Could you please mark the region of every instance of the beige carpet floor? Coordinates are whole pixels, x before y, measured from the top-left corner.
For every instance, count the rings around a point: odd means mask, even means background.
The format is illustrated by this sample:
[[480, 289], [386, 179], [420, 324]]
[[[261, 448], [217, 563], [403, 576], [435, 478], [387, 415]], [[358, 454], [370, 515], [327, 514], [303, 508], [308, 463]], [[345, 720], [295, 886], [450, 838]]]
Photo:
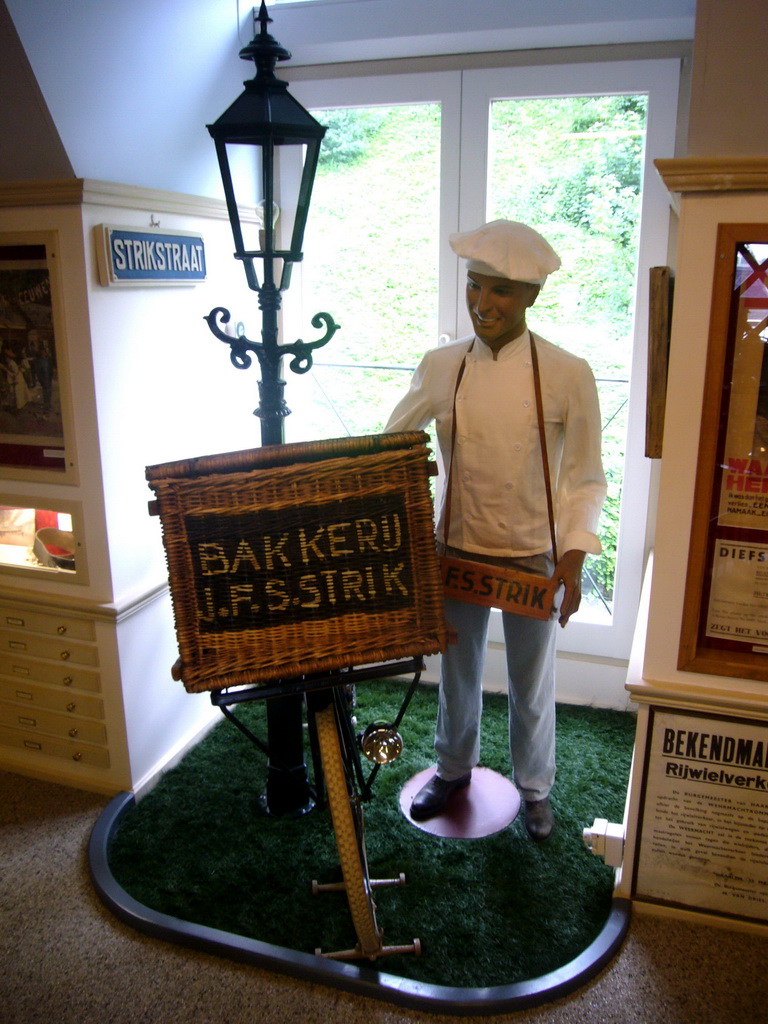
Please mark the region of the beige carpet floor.
[[[421, 1021], [440, 1024], [463, 1019], [413, 1010], [238, 964], [147, 937], [118, 921], [102, 904], [90, 884], [86, 849], [92, 827], [108, 802], [108, 798], [0, 771], [0, 1023], [5, 1024], [318, 1024], [397, 1024]], [[620, 952], [597, 977], [569, 997], [525, 1011], [471, 1019], [553, 1024], [768, 1024], [768, 938], [634, 914], [628, 936]]]

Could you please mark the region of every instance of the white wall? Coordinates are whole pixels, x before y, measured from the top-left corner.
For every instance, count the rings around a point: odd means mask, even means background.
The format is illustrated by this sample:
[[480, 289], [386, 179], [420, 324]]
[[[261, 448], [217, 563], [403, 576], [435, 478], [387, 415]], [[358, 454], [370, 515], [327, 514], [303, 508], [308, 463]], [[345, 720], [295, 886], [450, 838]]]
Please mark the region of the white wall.
[[[214, 121], [240, 93], [244, 79], [253, 77], [253, 65], [238, 58], [239, 49], [252, 39], [251, 7], [246, 0], [74, 0], [5, 0], [6, 4], [76, 176], [217, 197], [222, 194], [213, 145], [204, 126]], [[301, 63], [470, 51], [692, 38], [695, 0], [648, 0], [641, 9], [629, 0], [560, 0], [555, 4], [534, 4], [527, 0], [364, 0], [338, 3], [326, 1], [270, 7], [272, 34], [294, 54], [289, 66]], [[13, 92], [0, 98], [3, 103], [15, 102]]]
[[[242, 269], [232, 258], [233, 242], [229, 223], [223, 215], [216, 217], [169, 212], [151, 204], [165, 194], [137, 192], [137, 209], [87, 202], [82, 206], [57, 205], [0, 209], [0, 231], [58, 231], [64, 318], [63, 355], [70, 367], [76, 477], [70, 484], [56, 484], [56, 497], [81, 504], [90, 584], [13, 577], [15, 587], [125, 607], [167, 579], [158, 520], [148, 515], [147, 503], [153, 496], [145, 481], [145, 466], [167, 461], [258, 446], [261, 440], [260, 421], [252, 414], [258, 403], [259, 364], [242, 371], [231, 366], [229, 348], [212, 335], [204, 318], [215, 306], [229, 307], [234, 319], [244, 321], [248, 337], [258, 338], [261, 325], [256, 296], [247, 289]], [[98, 284], [94, 228], [100, 224], [149, 228], [152, 216], [168, 231], [194, 231], [204, 238], [208, 274], [205, 282], [196, 286], [108, 288]], [[44, 500], [51, 495], [50, 484], [5, 479], [2, 491]]]
[[765, 155], [768, 150], [768, 119], [764, 116], [766, 87], [765, 66], [767, 28], [765, 0], [698, 0], [696, 40], [694, 55], [692, 89], [697, 99], [691, 110], [688, 155], [710, 157], [728, 155], [750, 156]]
[[[167, 461], [260, 446], [260, 421], [252, 414], [258, 403], [259, 364], [239, 371], [231, 365], [228, 347], [214, 337], [203, 318], [219, 305], [229, 308], [234, 319], [245, 321], [248, 337], [259, 338], [260, 323], [256, 296], [247, 289], [242, 268], [232, 259], [233, 241], [228, 220], [146, 209], [116, 209], [95, 204], [83, 208], [83, 225], [99, 438], [113, 589], [117, 601], [126, 602], [167, 578], [158, 520], [149, 516], [146, 503], [154, 497], [144, 479], [145, 467]], [[152, 215], [166, 231], [191, 231], [201, 234], [206, 248], [207, 281], [195, 286], [139, 287], [103, 287], [98, 283], [93, 232], [99, 224], [148, 228]]]
[[238, 41], [235, 0], [135, 0], [74, 0], [65, 4], [57, 0], [8, 0], [7, 6], [77, 177], [85, 177], [217, 197], [222, 195], [213, 144], [204, 125], [215, 120], [242, 90], [242, 81], [253, 76], [253, 65], [238, 59], [239, 47], [250, 40], [250, 7], [243, 3], [243, 43]]
[[624, 0], [562, 0], [548, 4], [519, 0], [424, 0], [418, 4], [408, 0], [316, 0], [309, 2], [281, 3], [271, 7], [273, 35], [290, 50], [295, 64], [310, 64], [446, 54], [659, 41], [692, 38], [696, 0], [648, 0], [640, 6]]

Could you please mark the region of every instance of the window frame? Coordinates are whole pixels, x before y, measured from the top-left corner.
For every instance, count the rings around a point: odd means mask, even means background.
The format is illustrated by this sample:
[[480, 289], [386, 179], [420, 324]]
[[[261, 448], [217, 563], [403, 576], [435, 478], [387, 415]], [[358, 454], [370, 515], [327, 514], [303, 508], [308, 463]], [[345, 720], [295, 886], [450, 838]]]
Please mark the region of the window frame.
[[[611, 625], [572, 620], [567, 630], [558, 631], [558, 651], [577, 656], [628, 661], [642, 585], [642, 576], [650, 545], [648, 524], [652, 466], [644, 455], [649, 284], [649, 268], [667, 263], [670, 212], [669, 195], [652, 161], [674, 153], [681, 68], [680, 56], [656, 58], [430, 71], [351, 76], [340, 68], [338, 77], [327, 77], [334, 69], [323, 68], [323, 78], [300, 77], [290, 85], [292, 94], [309, 109], [425, 102], [442, 103], [438, 337], [425, 340], [425, 347], [472, 332], [464, 305], [464, 273], [447, 243], [450, 232], [469, 229], [486, 219], [488, 116], [483, 113], [494, 99], [612, 94], [638, 92], [649, 97], [634, 317], [634, 338], [626, 460], [631, 468], [623, 483], [614, 608]], [[493, 613], [489, 635], [490, 645], [503, 644], [499, 613]], [[292, 305], [288, 296], [284, 313], [287, 335], [291, 334]], [[353, 77], [355, 103], [349, 102]]]

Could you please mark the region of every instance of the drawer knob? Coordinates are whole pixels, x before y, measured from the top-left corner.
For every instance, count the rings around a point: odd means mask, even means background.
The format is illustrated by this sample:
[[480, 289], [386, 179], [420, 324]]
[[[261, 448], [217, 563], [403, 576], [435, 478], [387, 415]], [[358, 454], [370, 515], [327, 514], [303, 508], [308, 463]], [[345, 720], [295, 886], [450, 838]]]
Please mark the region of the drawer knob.
[[64, 686], [71, 686], [73, 683], [73, 677], [69, 676], [65, 676], [64, 678], [63, 676], [62, 682]]
[[60, 652], [60, 658], [63, 660], [67, 660], [69, 659], [71, 655], [69, 650], [64, 650]]
[[77, 752], [72, 755], [72, 759], [75, 761], [79, 761], [83, 758], [81, 757], [83, 756], [81, 752]]
[[67, 627], [64, 625], [59, 625], [57, 628], [57, 633], [60, 635], [65, 635], [67, 632]]
[[73, 729], [69, 730], [68, 735], [72, 738], [76, 738], [78, 735], [78, 729], [76, 728], [71, 728]]
[[72, 702], [66, 705], [66, 710], [71, 713], [75, 711], [77, 706], [76, 703]]

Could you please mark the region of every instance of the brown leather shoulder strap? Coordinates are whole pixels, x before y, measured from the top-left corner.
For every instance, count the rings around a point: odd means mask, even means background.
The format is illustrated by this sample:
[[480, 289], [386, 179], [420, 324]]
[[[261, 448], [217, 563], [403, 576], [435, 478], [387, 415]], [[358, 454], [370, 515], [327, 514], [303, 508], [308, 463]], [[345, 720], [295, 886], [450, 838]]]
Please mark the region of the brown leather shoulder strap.
[[547, 449], [543, 405], [538, 357], [536, 347], [532, 333], [529, 331], [531, 353], [539, 432], [549, 520], [553, 559], [556, 566], [558, 561], [550, 473]]
[[448, 546], [452, 493], [452, 479], [456, 434], [456, 397], [465, 371], [467, 355], [472, 347], [471, 345], [463, 357], [458, 371], [454, 390], [452, 408], [452, 422], [451, 441], [450, 462], [446, 482], [446, 494], [444, 506], [444, 543]]

